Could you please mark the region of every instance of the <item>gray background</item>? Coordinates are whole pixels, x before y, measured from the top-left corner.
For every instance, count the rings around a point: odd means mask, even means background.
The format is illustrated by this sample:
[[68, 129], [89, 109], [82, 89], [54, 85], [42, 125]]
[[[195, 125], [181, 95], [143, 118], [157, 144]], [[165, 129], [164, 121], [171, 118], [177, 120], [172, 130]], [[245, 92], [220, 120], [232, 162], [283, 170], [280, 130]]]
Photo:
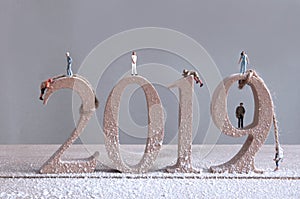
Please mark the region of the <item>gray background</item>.
[[[73, 72], [76, 73], [84, 59], [94, 47], [112, 35], [129, 29], [141, 27], [162, 27], [177, 30], [193, 38], [205, 48], [217, 65], [223, 78], [238, 71], [237, 61], [241, 50], [246, 50], [249, 57], [251, 67], [255, 68], [270, 89], [274, 101], [279, 122], [281, 143], [288, 144], [300, 144], [299, 126], [299, 90], [296, 83], [299, 75], [299, 65], [298, 61], [300, 41], [300, 1], [296, 0], [282, 1], [278, 0], [224, 1], [180, 1], [176, 0], [156, 1], [44, 1], [10, 1], [2, 0], [0, 4], [0, 63], [1, 71], [0, 86], [1, 90], [0, 107], [0, 144], [21, 143], [30, 143], [34, 144], [49, 143], [62, 143], [69, 136], [75, 125], [73, 120], [71, 91], [60, 91], [54, 95], [47, 106], [43, 106], [38, 99], [40, 82], [48, 78], [65, 72], [66, 63], [65, 52], [70, 51], [73, 58]], [[108, 94], [112, 87], [111, 80], [109, 73], [114, 73], [120, 76], [130, 68], [129, 52], [113, 62], [106, 75], [100, 79], [96, 92], [101, 104], [97, 114], [98, 122], [102, 123], [104, 104]], [[184, 59], [170, 53], [152, 49], [141, 49], [137, 51], [139, 57], [138, 64], [145, 64], [154, 62], [169, 65], [180, 71], [188, 64]], [[177, 115], [178, 110], [176, 98], [164, 88], [157, 87], [168, 115], [175, 115], [167, 118], [165, 137], [165, 144], [175, 139], [177, 126]], [[253, 101], [249, 88], [242, 91], [232, 88], [228, 100], [229, 115], [235, 125], [234, 110], [240, 101], [244, 102], [247, 109], [246, 123], [251, 123], [253, 112]], [[194, 143], [203, 143], [203, 139], [207, 132], [210, 115], [209, 112], [210, 96], [206, 87], [196, 92], [197, 99], [201, 102], [200, 107], [201, 113], [200, 127], [195, 134]], [[145, 101], [141, 90], [137, 89], [130, 101], [128, 106], [133, 120], [140, 125], [144, 125], [147, 120], [145, 112]], [[144, 139], [136, 138], [121, 131], [121, 143], [144, 143]], [[218, 138], [218, 143], [242, 143], [244, 138], [237, 139], [222, 135]], [[267, 143], [273, 143], [273, 133], [270, 133]], [[128, 66], [126, 69], [118, 70], [119, 65]], [[96, 142], [101, 142], [101, 135]]]

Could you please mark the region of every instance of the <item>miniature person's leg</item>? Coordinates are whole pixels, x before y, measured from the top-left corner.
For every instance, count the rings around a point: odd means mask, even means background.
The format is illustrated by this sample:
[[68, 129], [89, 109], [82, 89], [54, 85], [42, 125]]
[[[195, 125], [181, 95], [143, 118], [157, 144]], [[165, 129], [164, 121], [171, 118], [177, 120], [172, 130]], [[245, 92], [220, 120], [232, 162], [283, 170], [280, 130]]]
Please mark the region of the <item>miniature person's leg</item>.
[[67, 69], [67, 76], [72, 77], [73, 75], [71, 68], [71, 66], [68, 66]]
[[70, 74], [69, 67], [67, 67], [67, 76], [71, 77], [70, 76]]
[[43, 100], [43, 94], [41, 93], [39, 97], [40, 100]]
[[43, 96], [45, 91], [45, 88], [42, 88], [41, 91], [39, 99], [42, 100], [43, 100]]
[[243, 130], [243, 116], [241, 116], [241, 127]]
[[198, 76], [194, 76], [194, 80], [196, 81], [196, 84], [200, 83], [200, 87], [204, 86], [203, 85], [203, 84], [199, 77]]
[[200, 78], [198, 78], [198, 82], [201, 84], [203, 84], [203, 83]]
[[279, 161], [277, 160], [275, 161], [276, 167], [274, 170], [275, 171], [279, 170]]
[[132, 68], [131, 75], [134, 75], [134, 65], [132, 63]]
[[243, 62], [241, 64], [240, 70], [240, 74], [244, 74], [245, 72], [246, 64], [247, 63]]
[[238, 128], [240, 128], [241, 124], [241, 120], [239, 116], [238, 118]]
[[136, 73], [136, 65], [134, 64], [132, 64], [132, 70], [131, 75], [135, 75]]
[[203, 85], [203, 83], [200, 78], [198, 78], [198, 82], [200, 85], [201, 88]]
[[246, 71], [247, 65], [246, 61], [243, 65], [243, 75]]
[[134, 75], [137, 75], [137, 71], [136, 64], [134, 64]]

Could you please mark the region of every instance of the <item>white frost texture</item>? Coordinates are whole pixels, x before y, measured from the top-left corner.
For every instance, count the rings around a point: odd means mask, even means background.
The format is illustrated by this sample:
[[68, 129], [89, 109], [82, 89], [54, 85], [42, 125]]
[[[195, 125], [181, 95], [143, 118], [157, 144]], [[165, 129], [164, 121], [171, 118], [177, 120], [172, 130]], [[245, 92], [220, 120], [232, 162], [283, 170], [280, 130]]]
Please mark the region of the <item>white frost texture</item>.
[[[212, 147], [204, 146], [193, 146], [193, 166], [201, 171], [200, 173], [188, 173], [190, 174], [177, 173], [173, 174], [164, 172], [161, 168], [176, 163], [176, 158], [177, 146], [162, 150], [153, 168], [149, 173], [143, 174], [126, 174], [120, 173], [100, 163], [95, 172], [84, 174], [39, 174], [38, 170], [41, 166], [59, 146], [54, 145], [52, 146], [12, 145], [10, 146], [0, 146], [0, 155], [1, 159], [0, 172], [0, 198], [94, 198], [211, 198], [300, 198], [300, 169], [299, 158], [300, 146], [283, 146], [285, 151], [284, 161], [281, 162], [279, 171], [274, 172], [275, 165], [273, 160], [274, 156], [274, 146], [264, 146], [257, 155], [255, 164], [258, 169], [264, 170], [263, 174], [252, 173], [246, 174], [231, 174], [227, 173], [219, 174], [213, 174], [208, 172], [208, 167], [222, 163], [228, 160], [239, 150], [240, 146], [216, 146]], [[72, 146], [65, 158], [72, 158], [85, 155], [80, 147]], [[140, 153], [130, 154], [136, 157], [133, 162], [138, 162], [143, 150], [138, 147], [131, 146], [127, 151], [139, 151]], [[106, 153], [100, 149], [100, 157]], [[103, 157], [102, 163], [110, 162]], [[93, 150], [98, 146], [93, 146], [88, 150]], [[124, 152], [123, 157], [131, 155]]]

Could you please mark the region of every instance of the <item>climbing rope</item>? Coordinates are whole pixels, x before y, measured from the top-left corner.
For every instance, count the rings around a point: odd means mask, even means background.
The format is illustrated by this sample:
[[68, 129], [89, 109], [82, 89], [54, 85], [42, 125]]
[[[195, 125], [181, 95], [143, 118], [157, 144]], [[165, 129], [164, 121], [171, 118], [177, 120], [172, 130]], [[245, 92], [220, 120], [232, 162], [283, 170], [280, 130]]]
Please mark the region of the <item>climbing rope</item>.
[[280, 147], [279, 140], [278, 126], [277, 122], [278, 123], [276, 118], [275, 111], [273, 114], [273, 118], [274, 132], [275, 143], [275, 147], [279, 147], [278, 148]]

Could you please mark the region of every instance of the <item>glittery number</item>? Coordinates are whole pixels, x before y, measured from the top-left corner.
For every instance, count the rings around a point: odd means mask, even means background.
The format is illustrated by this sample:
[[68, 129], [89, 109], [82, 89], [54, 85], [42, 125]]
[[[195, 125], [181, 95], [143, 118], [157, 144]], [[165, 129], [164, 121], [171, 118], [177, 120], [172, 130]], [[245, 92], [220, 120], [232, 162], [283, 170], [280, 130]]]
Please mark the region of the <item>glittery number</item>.
[[[124, 78], [118, 82], [111, 92], [107, 100], [104, 117], [104, 124], [105, 144], [107, 152], [109, 157], [112, 161], [116, 169], [122, 172], [135, 173], [146, 173], [153, 164], [160, 150], [163, 140], [164, 132], [164, 128], [163, 111], [160, 99], [158, 93], [150, 82], [144, 78], [139, 76], [134, 77], [130, 77]], [[148, 132], [146, 145], [143, 157], [137, 165], [131, 166], [124, 163], [120, 154], [119, 135], [118, 119], [119, 115], [119, 111], [121, 96], [125, 88], [131, 84], [137, 84], [141, 86], [145, 94], [147, 103], [148, 115]]]
[[82, 101], [82, 105], [80, 113], [80, 118], [76, 127], [69, 138], [67, 140], [45, 163], [40, 169], [40, 173], [75, 173], [94, 172], [96, 165], [96, 158], [98, 155], [97, 151], [93, 156], [88, 158], [69, 161], [62, 161], [61, 158], [63, 154], [72, 144], [79, 136], [84, 129], [92, 115], [95, 110], [95, 95], [92, 89], [87, 80], [77, 75], [71, 78], [67, 77], [62, 77], [58, 78], [51, 84], [51, 88], [48, 89], [45, 95], [44, 103], [46, 104], [48, 99], [51, 95], [53, 93], [58, 90], [67, 88], [72, 90], [78, 93]]
[[254, 118], [252, 123], [243, 129], [238, 129], [233, 126], [228, 118], [227, 103], [228, 91], [232, 84], [236, 84], [238, 80], [245, 78], [237, 74], [224, 79], [216, 89], [213, 95], [211, 105], [211, 110], [212, 118], [217, 127], [225, 134], [234, 137], [239, 137], [248, 135], [247, 139], [240, 150], [232, 159], [225, 163], [220, 165], [211, 167], [211, 172], [228, 172], [247, 173], [251, 171], [260, 172], [255, 168], [254, 161], [255, 154], [257, 153], [265, 141], [270, 130], [272, 122], [273, 110], [273, 105], [270, 93], [269, 93], [267, 88], [262, 79], [256, 76], [252, 77], [249, 83], [254, 97], [255, 106], [254, 113]]
[[167, 167], [167, 172], [183, 172], [187, 173], [196, 171], [192, 166], [192, 162], [191, 158], [192, 152], [192, 131], [193, 109], [193, 104], [192, 104], [194, 88], [194, 82], [192, 76], [188, 76], [188, 77], [178, 80], [173, 84], [169, 87], [172, 88], [177, 87], [179, 90], [179, 111], [178, 144], [178, 153], [177, 162], [174, 166]]

